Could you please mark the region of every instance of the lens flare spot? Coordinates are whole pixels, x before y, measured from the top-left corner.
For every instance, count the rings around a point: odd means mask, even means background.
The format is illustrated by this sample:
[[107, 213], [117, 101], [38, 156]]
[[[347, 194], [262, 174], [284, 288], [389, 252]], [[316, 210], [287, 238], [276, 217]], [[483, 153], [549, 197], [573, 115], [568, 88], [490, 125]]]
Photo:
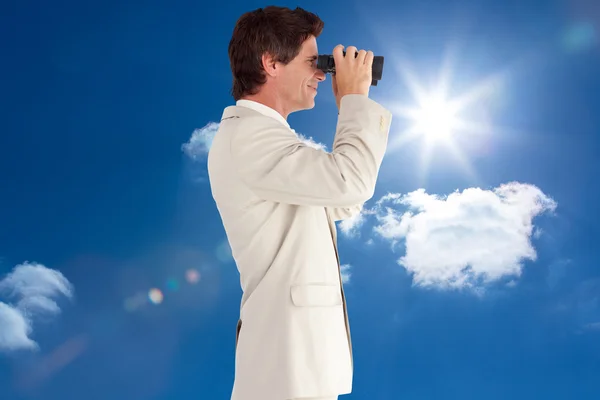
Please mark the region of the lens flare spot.
[[195, 269], [188, 269], [186, 272], [186, 279], [190, 284], [194, 284], [198, 282], [200, 279], [200, 273]]
[[167, 282], [167, 288], [171, 291], [177, 291], [179, 287], [179, 284], [177, 280], [173, 278], [170, 278]]
[[580, 22], [570, 27], [565, 33], [562, 39], [562, 43], [565, 49], [573, 52], [586, 50], [593, 46], [597, 39], [594, 26], [588, 22]]
[[137, 293], [136, 295], [126, 298], [124, 302], [124, 307], [126, 311], [131, 312], [132, 312], [143, 306], [147, 302], [146, 297], [142, 291], [141, 293]]
[[154, 288], [149, 291], [148, 296], [149, 300], [154, 304], [158, 304], [162, 303], [164, 297], [162, 292], [158, 289]]

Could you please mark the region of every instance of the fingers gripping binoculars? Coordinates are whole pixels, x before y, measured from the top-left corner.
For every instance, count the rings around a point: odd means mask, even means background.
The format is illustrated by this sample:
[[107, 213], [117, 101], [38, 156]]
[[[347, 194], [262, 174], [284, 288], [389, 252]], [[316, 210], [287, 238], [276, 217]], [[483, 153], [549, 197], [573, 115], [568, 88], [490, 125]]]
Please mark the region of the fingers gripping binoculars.
[[[317, 68], [321, 70], [325, 73], [330, 73], [335, 74], [335, 61], [333, 55], [318, 55], [317, 62]], [[384, 61], [384, 56], [374, 56], [372, 67], [372, 86], [377, 86], [378, 81], [381, 80], [382, 76]], [[354, 57], [358, 57], [358, 52], [356, 52]], [[343, 51], [344, 56], [347, 54]]]

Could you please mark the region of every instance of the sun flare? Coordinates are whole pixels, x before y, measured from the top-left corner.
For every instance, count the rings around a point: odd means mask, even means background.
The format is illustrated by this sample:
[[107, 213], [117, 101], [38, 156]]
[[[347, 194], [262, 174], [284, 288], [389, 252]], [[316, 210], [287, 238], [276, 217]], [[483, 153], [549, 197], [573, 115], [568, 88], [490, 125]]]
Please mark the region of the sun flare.
[[420, 165], [416, 169], [424, 182], [431, 163], [452, 158], [474, 182], [480, 181], [477, 174], [470, 162], [469, 151], [475, 152], [479, 149], [485, 149], [493, 132], [500, 132], [500, 127], [492, 125], [489, 110], [489, 104], [498, 99], [505, 82], [508, 70], [498, 71], [473, 84], [461, 93], [455, 93], [451, 80], [453, 74], [450, 57], [443, 61], [437, 81], [425, 86], [414, 72], [417, 68], [411, 68], [409, 60], [398, 58], [394, 63], [405, 86], [402, 90], [410, 96], [402, 100], [393, 99], [391, 109], [393, 114], [401, 118], [403, 127], [388, 145], [389, 152], [393, 152], [415, 141], [421, 143]]
[[458, 122], [456, 112], [448, 102], [438, 96], [432, 96], [431, 98], [427, 98], [416, 112], [414, 117], [415, 129], [418, 133], [425, 135], [428, 141], [446, 140], [452, 136]]

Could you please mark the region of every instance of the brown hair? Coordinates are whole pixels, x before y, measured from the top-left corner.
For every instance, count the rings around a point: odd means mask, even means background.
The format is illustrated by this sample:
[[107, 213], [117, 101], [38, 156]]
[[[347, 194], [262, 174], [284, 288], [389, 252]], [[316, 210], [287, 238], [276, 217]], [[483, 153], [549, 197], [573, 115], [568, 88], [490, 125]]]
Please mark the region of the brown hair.
[[294, 10], [285, 7], [270, 6], [245, 13], [237, 21], [229, 44], [228, 51], [233, 80], [231, 94], [236, 101], [245, 95], [257, 93], [261, 85], [266, 82], [262, 61], [262, 55], [267, 52], [273, 56], [276, 61], [287, 64], [297, 56], [304, 41], [308, 39], [311, 35], [317, 37], [322, 33], [324, 23], [318, 16], [299, 7]]

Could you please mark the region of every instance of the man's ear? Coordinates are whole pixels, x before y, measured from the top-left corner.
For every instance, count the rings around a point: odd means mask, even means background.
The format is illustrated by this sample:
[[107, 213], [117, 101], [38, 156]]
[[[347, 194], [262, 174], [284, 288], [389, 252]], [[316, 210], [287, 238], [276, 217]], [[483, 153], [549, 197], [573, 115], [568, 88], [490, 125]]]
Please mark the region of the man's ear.
[[279, 66], [272, 56], [267, 52], [265, 52], [262, 56], [262, 64], [266, 74], [274, 77], [277, 76], [279, 70]]

